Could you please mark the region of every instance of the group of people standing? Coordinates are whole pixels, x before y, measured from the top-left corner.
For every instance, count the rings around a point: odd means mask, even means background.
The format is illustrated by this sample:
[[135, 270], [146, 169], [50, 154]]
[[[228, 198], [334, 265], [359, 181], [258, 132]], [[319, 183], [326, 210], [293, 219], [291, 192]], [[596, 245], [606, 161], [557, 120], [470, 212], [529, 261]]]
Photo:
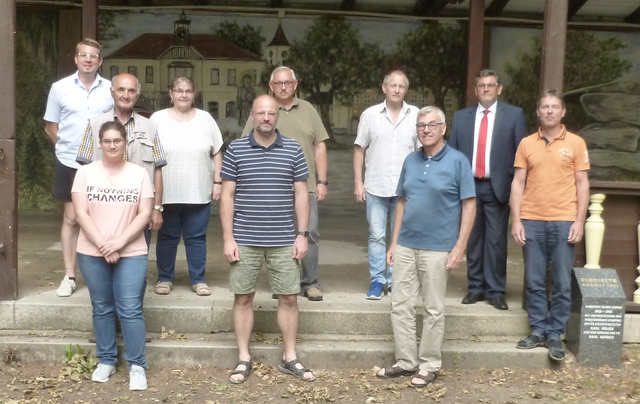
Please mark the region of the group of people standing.
[[[468, 290], [461, 304], [473, 304], [485, 300], [497, 310], [509, 310], [505, 299], [508, 222], [511, 213], [513, 238], [522, 246], [525, 266], [527, 310], [532, 333], [515, 345], [519, 350], [548, 346], [550, 359], [561, 361], [566, 355], [560, 337], [564, 332], [570, 313], [571, 270], [574, 260], [574, 245], [582, 239], [589, 194], [588, 171], [590, 167], [585, 141], [568, 131], [560, 122], [566, 111], [561, 93], [555, 90], [543, 91], [536, 108], [540, 125], [537, 132], [528, 136], [523, 109], [497, 101], [503, 87], [496, 71], [482, 70], [475, 79], [475, 88], [478, 104], [455, 112], [448, 141], [444, 139], [447, 127], [443, 111], [436, 107], [415, 108], [404, 101], [410, 82], [402, 71], [394, 71], [385, 77], [382, 87], [386, 100], [364, 111], [359, 123], [353, 158], [356, 201], [366, 202], [369, 237], [370, 288], [366, 299], [381, 300], [385, 290], [390, 297], [396, 362], [376, 373], [379, 378], [412, 376], [411, 384], [422, 388], [436, 379], [441, 367], [441, 348], [444, 332], [444, 301], [449, 273], [459, 265], [466, 251]], [[420, 344], [416, 340], [416, 304], [425, 308]], [[553, 283], [550, 301], [547, 297], [547, 266]]]
[[[300, 362], [295, 351], [298, 322], [297, 295], [301, 292], [311, 301], [323, 301], [318, 269], [318, 203], [327, 195], [327, 133], [314, 106], [295, 96], [298, 83], [294, 71], [287, 67], [275, 68], [268, 83], [273, 94], [254, 99], [242, 137], [232, 142], [222, 159], [222, 136], [211, 115], [193, 107], [196, 88], [190, 77], [174, 77], [169, 92], [172, 106], [146, 119], [133, 110], [142, 88], [134, 76], [121, 73], [110, 82], [97, 73], [103, 59], [99, 43], [87, 38], [76, 46], [76, 73], [53, 84], [44, 117], [46, 133], [56, 145], [55, 198], [65, 202], [61, 236], [66, 274], [56, 294], [69, 297], [75, 289], [76, 259], [90, 292], [99, 364], [91, 379], [105, 383], [116, 368], [116, 322], [121, 323], [132, 390], [146, 390], [145, 330], [142, 307], [146, 285], [147, 259], [151, 231], [158, 231], [156, 254], [158, 271], [157, 294], [170, 295], [175, 279], [175, 261], [180, 238], [184, 240], [192, 289], [200, 297], [212, 293], [205, 281], [206, 235], [212, 200], [219, 200], [225, 255], [231, 266], [229, 289], [234, 293], [233, 320], [240, 358], [229, 379], [231, 383], [244, 383], [253, 370], [249, 346], [253, 322], [253, 303], [259, 270], [265, 261], [274, 299], [278, 299], [278, 323], [285, 343], [279, 370], [309, 382], [316, 376]], [[377, 372], [380, 379], [411, 375], [413, 386], [422, 387], [436, 379], [441, 366], [441, 346], [444, 330], [444, 301], [448, 276], [467, 255], [468, 292], [461, 303], [470, 305], [485, 299], [498, 310], [508, 310], [505, 295], [508, 220], [511, 212], [514, 239], [523, 246], [527, 285], [527, 305], [532, 333], [516, 345], [523, 350], [548, 345], [551, 358], [562, 361], [564, 352], [560, 338], [568, 319], [573, 245], [582, 238], [588, 195], [588, 156], [584, 140], [568, 132], [560, 122], [565, 112], [561, 94], [552, 90], [544, 92], [538, 102], [539, 131], [527, 137], [523, 110], [497, 101], [503, 87], [496, 72], [483, 69], [475, 80], [478, 105], [455, 112], [448, 143], [445, 139], [447, 128], [443, 111], [431, 106], [420, 109], [403, 101], [410, 83], [403, 71], [393, 71], [383, 79], [384, 102], [369, 108], [361, 115], [353, 157], [356, 201], [366, 202], [369, 227], [370, 288], [366, 299], [381, 300], [385, 290], [391, 299], [391, 319], [394, 331], [396, 363]], [[416, 343], [416, 298], [425, 309], [421, 343]], [[546, 297], [546, 267], [549, 262], [554, 285], [550, 305]], [[387, 249], [387, 222], [391, 230]]]
[[[146, 390], [145, 330], [142, 307], [146, 284], [148, 250], [151, 231], [158, 231], [156, 249], [158, 276], [155, 292], [160, 295], [170, 294], [175, 278], [175, 262], [180, 238], [184, 240], [192, 289], [198, 296], [208, 296], [212, 293], [205, 281], [206, 253], [206, 235], [212, 200], [221, 200], [225, 254], [232, 266], [231, 289], [235, 292], [234, 319], [241, 361], [229, 381], [241, 384], [252, 371], [248, 348], [253, 316], [249, 314], [257, 280], [257, 272], [266, 258], [272, 279], [274, 298], [278, 299], [285, 346], [281, 370], [305, 380], [316, 378], [296, 357], [297, 305], [295, 297], [302, 290], [310, 301], [322, 301], [318, 268], [318, 221], [317, 202], [326, 196], [326, 149], [323, 143], [328, 137], [319, 116], [311, 104], [295, 97], [297, 82], [294, 72], [288, 68], [275, 70], [269, 82], [275, 97], [264, 96], [255, 100], [247, 124], [245, 141], [254, 155], [233, 154], [242, 146], [232, 143], [224, 163], [220, 151], [223, 143], [220, 131], [210, 114], [192, 107], [197, 89], [189, 77], [174, 77], [170, 86], [171, 107], [155, 113], [148, 119], [133, 111], [142, 87], [133, 75], [121, 74], [109, 81], [97, 74], [103, 59], [100, 43], [87, 38], [77, 45], [74, 59], [78, 69], [76, 73], [53, 84], [49, 95], [45, 117], [45, 131], [56, 147], [54, 198], [63, 202], [64, 210], [61, 234], [65, 275], [56, 293], [63, 298], [75, 292], [75, 267], [77, 262], [88, 287], [92, 303], [96, 348], [99, 364], [91, 378], [97, 382], [106, 382], [114, 372], [117, 359], [116, 326], [121, 325], [132, 390]], [[275, 131], [276, 121], [279, 129], [300, 136], [296, 142]], [[277, 122], [280, 109], [289, 117]], [[302, 261], [303, 275], [300, 279], [298, 260]], [[297, 219], [294, 224], [294, 190]], [[264, 167], [256, 171], [257, 162]]]

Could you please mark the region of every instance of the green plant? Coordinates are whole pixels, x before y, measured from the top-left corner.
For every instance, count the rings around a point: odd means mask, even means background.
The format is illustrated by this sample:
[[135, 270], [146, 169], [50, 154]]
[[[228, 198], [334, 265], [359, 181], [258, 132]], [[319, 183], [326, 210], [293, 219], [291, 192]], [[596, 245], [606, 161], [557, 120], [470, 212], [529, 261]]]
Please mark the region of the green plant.
[[89, 379], [91, 374], [97, 365], [98, 363], [98, 358], [94, 355], [90, 355], [91, 351], [90, 350], [86, 350], [79, 345], [74, 346], [71, 344], [65, 345], [65, 358], [63, 362], [67, 365], [60, 371], [61, 376], [67, 377], [71, 380], [76, 382], [85, 379]]

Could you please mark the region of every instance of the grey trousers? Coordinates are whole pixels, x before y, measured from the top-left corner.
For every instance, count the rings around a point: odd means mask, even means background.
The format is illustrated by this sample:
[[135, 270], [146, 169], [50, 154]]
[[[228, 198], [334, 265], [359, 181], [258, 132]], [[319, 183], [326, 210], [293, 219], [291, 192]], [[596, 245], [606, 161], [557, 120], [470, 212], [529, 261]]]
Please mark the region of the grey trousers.
[[[404, 370], [413, 370], [418, 369], [433, 372], [439, 371], [442, 363], [441, 356], [441, 348], [444, 332], [444, 302], [449, 271], [445, 268], [450, 252], [424, 250], [409, 248], [397, 245], [395, 250], [394, 269], [392, 276], [393, 290], [391, 297], [391, 321], [394, 334], [395, 354], [397, 364]], [[416, 304], [421, 305], [424, 309], [422, 337], [418, 348], [416, 334]]]
[[304, 292], [313, 287], [319, 288], [320, 286], [318, 265], [319, 257], [319, 247], [320, 237], [318, 227], [318, 206], [315, 192], [309, 192], [309, 225], [308, 250], [306, 255], [302, 262], [301, 288]]

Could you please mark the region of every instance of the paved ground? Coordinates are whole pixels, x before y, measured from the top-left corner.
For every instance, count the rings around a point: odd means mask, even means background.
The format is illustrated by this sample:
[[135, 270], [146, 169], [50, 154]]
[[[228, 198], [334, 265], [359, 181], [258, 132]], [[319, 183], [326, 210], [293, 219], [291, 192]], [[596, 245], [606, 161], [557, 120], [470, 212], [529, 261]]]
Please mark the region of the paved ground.
[[[345, 150], [331, 150], [329, 154], [329, 194], [319, 207], [321, 242], [320, 262], [322, 287], [325, 293], [325, 301], [348, 298], [358, 301], [363, 300], [369, 286], [368, 275], [366, 206], [353, 198], [353, 174], [351, 158], [352, 152]], [[61, 214], [57, 212], [19, 212], [19, 297], [37, 294], [53, 294], [64, 274], [59, 241]], [[227, 294], [229, 266], [223, 256], [218, 204], [214, 202], [207, 235], [208, 255], [206, 278], [214, 294]], [[507, 301], [512, 305], [519, 305], [522, 298], [523, 270], [521, 249], [510, 239], [508, 267]], [[183, 246], [178, 255], [176, 289], [171, 295], [177, 298], [198, 299], [191, 290]], [[450, 276], [447, 297], [461, 299], [466, 293], [466, 268], [464, 263]], [[155, 263], [155, 236], [151, 247], [148, 277], [149, 285], [154, 285], [157, 279]], [[262, 273], [259, 292], [269, 293], [266, 275]], [[80, 290], [86, 288], [78, 270], [78, 286]]]

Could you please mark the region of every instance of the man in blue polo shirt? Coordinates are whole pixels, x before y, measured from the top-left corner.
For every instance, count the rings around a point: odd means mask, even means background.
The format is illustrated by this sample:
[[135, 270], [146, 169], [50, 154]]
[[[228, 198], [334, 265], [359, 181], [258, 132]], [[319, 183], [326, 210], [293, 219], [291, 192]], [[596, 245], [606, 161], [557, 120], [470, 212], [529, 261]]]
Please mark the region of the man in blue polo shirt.
[[93, 39], [85, 39], [77, 45], [74, 59], [78, 69], [76, 73], [60, 80], [53, 84], [49, 93], [45, 115], [45, 132], [55, 146], [56, 159], [54, 177], [54, 199], [64, 202], [64, 210], [61, 231], [61, 241], [63, 260], [65, 268], [65, 276], [56, 292], [59, 297], [70, 297], [75, 289], [76, 248], [79, 234], [79, 228], [71, 199], [71, 191], [76, 171], [81, 165], [75, 161], [88, 119], [106, 112], [113, 108], [114, 103], [110, 90], [111, 85], [110, 81], [101, 77], [97, 72], [102, 63], [101, 45]]
[[[475, 217], [475, 187], [473, 177], [468, 161], [464, 155], [447, 145], [444, 139], [446, 128], [444, 112], [435, 107], [425, 107], [419, 111], [416, 127], [422, 149], [408, 155], [404, 162], [396, 192], [399, 197], [396, 208], [395, 223], [402, 223], [395, 227], [392, 241], [387, 254], [388, 265], [395, 265], [392, 277], [393, 286], [391, 319], [394, 333], [396, 363], [377, 372], [379, 379], [413, 375], [411, 382], [415, 387], [424, 387], [436, 379], [441, 367], [441, 347], [444, 330], [444, 300], [449, 272], [457, 267], [462, 259]], [[422, 335], [419, 349], [416, 342], [415, 304], [419, 297], [425, 310]]]
[[[232, 142], [226, 152], [221, 170], [222, 188], [220, 213], [224, 240], [224, 254], [231, 264], [230, 289], [235, 295], [233, 311], [234, 329], [239, 350], [239, 361], [229, 380], [235, 384], [244, 383], [252, 370], [249, 344], [253, 323], [253, 302], [260, 269], [266, 259], [272, 293], [277, 295], [279, 302], [277, 318], [283, 338], [284, 354], [279, 370], [306, 381], [315, 381], [315, 375], [296, 358], [296, 338], [298, 323], [297, 294], [301, 291], [298, 261], [305, 257], [308, 247], [309, 198], [306, 181], [309, 175], [302, 148], [295, 140], [284, 137], [277, 131], [278, 105], [272, 97], [266, 95], [255, 99], [250, 115], [254, 128], [248, 135]], [[294, 227], [293, 216], [295, 206], [298, 228]]]

